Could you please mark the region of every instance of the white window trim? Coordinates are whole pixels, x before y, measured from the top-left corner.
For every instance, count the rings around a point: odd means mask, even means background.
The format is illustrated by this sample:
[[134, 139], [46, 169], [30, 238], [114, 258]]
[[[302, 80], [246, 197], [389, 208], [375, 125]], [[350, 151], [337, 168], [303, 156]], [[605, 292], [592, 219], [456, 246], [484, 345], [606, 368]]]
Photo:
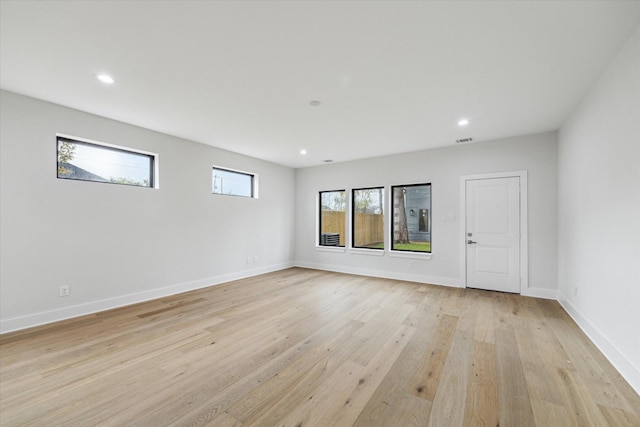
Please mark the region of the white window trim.
[[349, 248], [349, 253], [357, 255], [381, 256], [385, 255], [386, 250], [382, 249], [376, 249], [356, 248]]
[[342, 246], [330, 246], [316, 245], [316, 250], [320, 252], [344, 253], [346, 252], [346, 248]]
[[423, 252], [425, 253], [414, 251], [405, 251], [389, 250], [389, 256], [399, 258], [417, 259], [428, 260], [432, 259], [432, 253]]

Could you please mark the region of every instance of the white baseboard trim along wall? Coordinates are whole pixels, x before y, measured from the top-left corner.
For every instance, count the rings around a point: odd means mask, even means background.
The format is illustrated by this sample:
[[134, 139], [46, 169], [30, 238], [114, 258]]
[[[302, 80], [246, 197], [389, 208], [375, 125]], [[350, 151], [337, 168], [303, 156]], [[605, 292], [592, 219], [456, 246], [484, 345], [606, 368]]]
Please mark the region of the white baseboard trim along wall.
[[156, 289], [95, 301], [48, 311], [41, 312], [19, 317], [0, 320], [0, 333], [6, 333], [69, 319], [135, 304], [199, 289], [226, 283], [288, 268], [293, 267], [293, 263], [282, 263], [254, 269], [212, 277], [195, 281], [187, 282]]
[[[374, 271], [367, 269], [303, 262], [284, 263], [233, 273], [192, 281], [152, 290], [124, 295], [48, 311], [39, 312], [24, 316], [0, 320], [0, 333], [6, 333], [100, 312], [177, 294], [255, 276], [288, 268], [295, 266], [305, 268], [365, 276], [375, 277], [460, 288], [462, 286], [459, 278], [429, 276], [407, 273], [392, 273], [384, 270]], [[522, 291], [522, 295], [526, 296], [549, 299], [556, 299], [556, 290], [530, 288]]]
[[[365, 276], [369, 276], [420, 283], [459, 288], [464, 287], [460, 278], [453, 277], [433, 276], [419, 274], [396, 272], [391, 272], [387, 270], [374, 270], [341, 265], [337, 265], [321, 263], [315, 263], [303, 261], [298, 261], [294, 264], [298, 267], [307, 268]], [[556, 300], [557, 298], [557, 291], [553, 289], [535, 288], [529, 287], [521, 291], [522, 296]]]
[[564, 309], [576, 323], [594, 345], [602, 352], [605, 357], [625, 379], [638, 394], [640, 394], [640, 367], [635, 366], [619, 352], [617, 348], [586, 319], [569, 301], [562, 293], [559, 293], [558, 301]]
[[445, 277], [429, 276], [418, 274], [391, 272], [387, 270], [376, 270], [339, 265], [326, 264], [298, 261], [294, 264], [298, 267], [349, 274], [407, 281], [428, 284], [433, 284], [457, 288], [461, 287], [460, 280], [456, 278]]

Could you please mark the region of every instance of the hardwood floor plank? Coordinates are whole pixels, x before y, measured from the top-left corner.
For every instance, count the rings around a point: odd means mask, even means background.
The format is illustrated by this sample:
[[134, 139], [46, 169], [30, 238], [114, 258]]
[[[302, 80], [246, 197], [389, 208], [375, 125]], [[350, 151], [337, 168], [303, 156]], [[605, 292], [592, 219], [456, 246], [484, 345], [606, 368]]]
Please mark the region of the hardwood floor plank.
[[[166, 398], [172, 400], [171, 405], [160, 405], [150, 402], [149, 408], [158, 407], [155, 411], [148, 409], [142, 412], [150, 413], [143, 418], [150, 426], [154, 423], [172, 421], [179, 418], [182, 413], [173, 409], [175, 405], [182, 405], [182, 401], [188, 400], [192, 410], [199, 413], [214, 414], [225, 411], [243, 423], [249, 418], [268, 407], [260, 404], [266, 400], [276, 398], [281, 387], [288, 387], [304, 374], [314, 362], [326, 356], [327, 349], [341, 348], [338, 344], [348, 339], [361, 326], [361, 322], [352, 321], [333, 335], [329, 335], [324, 339], [322, 334], [316, 340], [308, 338], [290, 351], [285, 351], [281, 357], [272, 358], [274, 351], [268, 351], [269, 355], [238, 369], [234, 369], [235, 362], [231, 357], [227, 366], [222, 366], [209, 376], [204, 376], [198, 371], [192, 374], [201, 379], [202, 383], [195, 387], [196, 393], [169, 393]], [[233, 404], [237, 407], [243, 405], [242, 410], [232, 411]], [[216, 397], [214, 406], [209, 402], [212, 395]], [[255, 372], [261, 366], [260, 362], [265, 364], [260, 371]], [[192, 380], [185, 385], [193, 387]], [[204, 404], [206, 409], [201, 409]]]
[[201, 425], [209, 427], [242, 427], [242, 424], [228, 414], [224, 412], [213, 420], [205, 424], [197, 423], [193, 425]]
[[535, 425], [531, 403], [515, 337], [513, 331], [507, 331], [499, 329], [496, 333], [496, 351], [498, 395], [498, 406], [500, 413], [500, 425], [525, 427]]
[[562, 369], [558, 369], [558, 373], [562, 380], [564, 387], [561, 391], [565, 392], [565, 397], [564, 401], [568, 403], [567, 408], [571, 413], [572, 417], [577, 425], [592, 425], [603, 426], [607, 425], [602, 413], [590, 396], [583, 383], [581, 382], [580, 377], [573, 372]]
[[428, 426], [437, 427], [445, 425], [452, 426], [462, 426], [464, 420], [467, 386], [473, 340], [472, 341], [473, 332], [463, 331], [459, 331], [454, 337], [434, 398]]
[[[357, 379], [353, 379], [348, 387], [340, 392], [336, 389], [335, 405], [327, 410], [323, 411], [323, 415], [319, 419], [318, 425], [345, 426], [352, 426], [364, 407], [388, 373], [396, 359], [404, 349], [415, 332], [415, 328], [408, 326], [399, 326], [397, 331], [379, 350], [362, 371]], [[339, 404], [344, 401], [344, 405]]]
[[[433, 296], [424, 297], [418, 305], [418, 309], [409, 316], [407, 320], [411, 319], [409, 326], [415, 326], [416, 330], [405, 348], [398, 356], [394, 364], [360, 414], [355, 422], [354, 426], [387, 425], [392, 425], [395, 419], [402, 419], [409, 406], [414, 407], [415, 399], [406, 399], [407, 392], [410, 388], [409, 384], [416, 372], [420, 363], [424, 358], [424, 354], [439, 318], [439, 294], [434, 292]], [[414, 421], [421, 420], [425, 422], [421, 425], [426, 425], [431, 407], [431, 402], [415, 397], [425, 403], [418, 405], [421, 416], [416, 415]]]
[[452, 342], [458, 318], [450, 315], [444, 314], [440, 318], [423, 358], [413, 378], [409, 384], [408, 392], [429, 401], [433, 402], [436, 394], [444, 367]]
[[[477, 304], [476, 308], [477, 312], [474, 334], [474, 340], [485, 342], [491, 344], [495, 344], [494, 323], [494, 311], [492, 307], [492, 302], [490, 296], [486, 295], [486, 293], [481, 293], [476, 300]], [[478, 293], [475, 290], [474, 293]]]
[[531, 401], [535, 420], [537, 426], [551, 426], [574, 427], [580, 426], [568, 411], [566, 406], [538, 399], [535, 399]]
[[[339, 395], [352, 384], [354, 378], [359, 378], [365, 367], [351, 361], [346, 361], [330, 375], [325, 378], [317, 387], [304, 393], [299, 393], [306, 387], [298, 387], [282, 398], [287, 403], [273, 408], [256, 421], [255, 425], [278, 425], [282, 427], [322, 425], [320, 420], [322, 415], [335, 409], [338, 400], [343, 400], [344, 405], [350, 405], [350, 401], [342, 399]], [[281, 410], [280, 406], [290, 409], [285, 411]]]
[[[381, 346], [378, 342], [380, 338], [379, 329], [379, 323], [374, 321], [365, 324], [352, 334], [348, 342], [343, 342], [338, 345], [331, 345], [319, 350], [318, 354], [311, 353], [309, 357], [304, 358], [304, 364], [300, 366], [294, 364], [281, 372], [275, 377], [250, 393], [247, 397], [230, 408], [228, 412], [243, 423], [251, 423], [260, 417], [256, 408], [267, 406], [266, 401], [282, 398], [282, 391], [290, 388], [292, 383], [299, 380], [302, 375], [311, 372], [315, 372], [314, 365], [321, 368], [316, 372], [318, 376], [328, 371], [329, 373], [345, 361], [349, 360], [365, 346]], [[398, 325], [406, 316], [400, 315], [401, 320], [395, 320]], [[301, 378], [306, 383], [310, 382], [310, 378]], [[395, 311], [393, 304], [389, 310]], [[314, 382], [320, 379], [318, 377], [314, 377]], [[396, 308], [401, 308], [400, 304]]]
[[472, 355], [469, 377], [466, 394], [466, 401], [463, 425], [470, 427], [481, 426], [499, 426], [498, 407], [497, 380], [495, 347], [493, 344], [482, 341], [474, 341]]
[[635, 413], [623, 410], [618, 408], [614, 408], [602, 405], [597, 405], [609, 426], [622, 426], [627, 425], [640, 426], [640, 417], [635, 414]]
[[[571, 368], [565, 371], [574, 374], [576, 379], [586, 387], [586, 392], [590, 394], [590, 399], [598, 403], [602, 403], [626, 410], [640, 417], [640, 398], [625, 381], [615, 381], [616, 376], [620, 380], [619, 374], [589, 340], [583, 332], [579, 330], [573, 321], [567, 317], [563, 319], [550, 319], [549, 323], [558, 339], [563, 345]], [[562, 381], [567, 378], [563, 374]]]

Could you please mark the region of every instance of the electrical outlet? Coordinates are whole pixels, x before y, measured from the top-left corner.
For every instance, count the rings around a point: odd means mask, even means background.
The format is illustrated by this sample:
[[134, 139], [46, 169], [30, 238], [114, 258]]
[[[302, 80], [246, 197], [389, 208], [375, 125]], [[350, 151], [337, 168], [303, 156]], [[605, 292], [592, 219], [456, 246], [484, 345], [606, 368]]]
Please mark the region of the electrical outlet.
[[259, 256], [255, 255], [257, 256], [254, 256], [254, 262], [257, 263], [259, 262]]
[[246, 263], [249, 264], [251, 263], [251, 257], [247, 257], [246, 259]]
[[59, 296], [62, 297], [69, 296], [70, 294], [70, 288], [68, 285], [64, 285], [59, 287]]

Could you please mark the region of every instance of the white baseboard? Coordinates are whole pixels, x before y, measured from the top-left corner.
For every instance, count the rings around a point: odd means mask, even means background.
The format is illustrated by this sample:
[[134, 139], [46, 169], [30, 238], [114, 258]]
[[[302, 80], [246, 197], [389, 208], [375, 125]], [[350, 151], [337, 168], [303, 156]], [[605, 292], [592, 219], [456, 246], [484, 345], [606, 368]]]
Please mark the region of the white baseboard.
[[458, 278], [435, 276], [428, 276], [414, 273], [394, 272], [383, 270], [376, 270], [360, 268], [356, 268], [348, 266], [327, 264], [323, 263], [314, 263], [303, 261], [296, 261], [295, 266], [299, 267], [322, 270], [350, 274], [383, 278], [395, 280], [400, 280], [421, 283], [438, 285], [461, 288], [460, 280]]
[[565, 310], [580, 328], [631, 386], [640, 395], [640, 369], [636, 367], [608, 341], [604, 335], [600, 333], [596, 327], [589, 322], [585, 316], [581, 314], [579, 310], [571, 304], [567, 298], [560, 292], [558, 292], [558, 301]]
[[521, 295], [523, 296], [539, 298], [546, 299], [557, 300], [558, 295], [558, 291], [556, 289], [538, 288], [534, 288], [530, 287], [521, 290]]
[[68, 319], [134, 304], [177, 294], [259, 275], [292, 267], [295, 265], [291, 262], [287, 262], [234, 273], [225, 274], [195, 281], [186, 282], [156, 289], [99, 300], [68, 307], [36, 313], [29, 315], [0, 320], [0, 334], [6, 333]]

